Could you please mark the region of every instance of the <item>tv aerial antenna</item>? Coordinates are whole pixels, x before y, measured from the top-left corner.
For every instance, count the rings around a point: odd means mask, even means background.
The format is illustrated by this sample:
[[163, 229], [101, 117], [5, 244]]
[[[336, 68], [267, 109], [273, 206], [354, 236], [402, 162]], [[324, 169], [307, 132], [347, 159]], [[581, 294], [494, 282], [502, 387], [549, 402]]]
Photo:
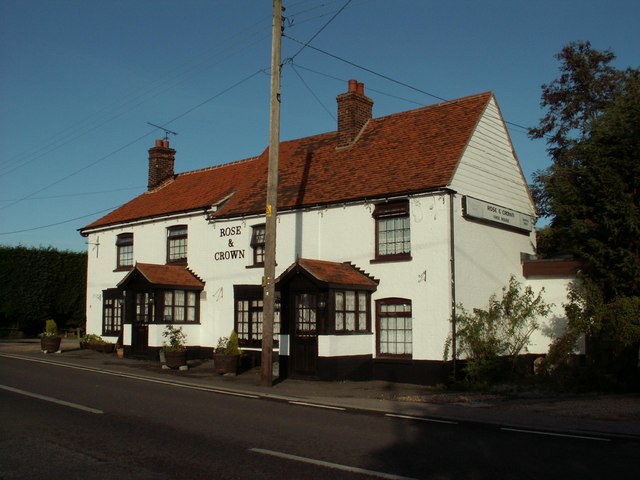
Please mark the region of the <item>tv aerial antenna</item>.
[[150, 122], [145, 122], [148, 124], [159, 129], [163, 130], [165, 134], [164, 139], [164, 140], [168, 140], [168, 135], [171, 134], [177, 137], [178, 133], [165, 128], [165, 127], [160, 126], [152, 123]]

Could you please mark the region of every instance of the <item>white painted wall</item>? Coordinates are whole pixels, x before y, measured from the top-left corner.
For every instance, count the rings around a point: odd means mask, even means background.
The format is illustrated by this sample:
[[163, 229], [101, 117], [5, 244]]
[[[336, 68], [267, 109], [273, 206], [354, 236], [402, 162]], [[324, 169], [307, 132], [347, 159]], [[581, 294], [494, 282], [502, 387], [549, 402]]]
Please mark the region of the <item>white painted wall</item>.
[[[451, 296], [450, 247], [450, 195], [444, 191], [410, 197], [412, 261], [372, 264], [375, 254], [375, 222], [372, 217], [373, 201], [278, 214], [277, 259], [276, 276], [280, 274], [300, 257], [340, 262], [349, 261], [381, 281], [371, 303], [373, 335], [322, 336], [319, 340], [320, 356], [375, 354], [375, 300], [391, 297], [410, 298], [413, 309], [413, 358], [420, 360], [441, 360], [445, 341], [450, 332]], [[87, 332], [100, 334], [102, 324], [102, 290], [115, 287], [127, 273], [116, 271], [116, 238], [119, 233], [134, 232], [134, 262], [164, 264], [166, 260], [166, 229], [172, 225], [188, 224], [188, 266], [206, 284], [200, 305], [200, 325], [189, 325], [184, 328], [189, 345], [215, 346], [220, 336], [228, 336], [234, 326], [233, 285], [260, 285], [263, 273], [262, 268], [248, 268], [252, 263], [251, 226], [264, 223], [264, 218], [251, 217], [207, 222], [203, 212], [181, 218], [165, 219], [95, 232], [89, 235], [87, 301]], [[533, 205], [496, 104], [492, 100], [469, 143], [451, 184], [456, 193], [453, 200], [455, 238], [456, 300], [468, 309], [485, 306], [490, 294], [499, 294], [514, 273], [521, 282], [520, 252], [533, 253], [535, 233], [521, 234], [463, 218], [461, 200], [464, 194], [521, 212], [533, 215]], [[150, 325], [149, 346], [162, 346], [162, 326]], [[235, 258], [216, 260], [216, 252], [243, 251]], [[563, 298], [564, 291], [553, 283], [550, 298]], [[288, 354], [288, 336], [281, 337], [281, 353]], [[535, 349], [543, 349], [549, 343], [536, 337]], [[130, 341], [131, 333], [127, 327], [124, 342]]]
[[[547, 353], [550, 345], [554, 340], [564, 333], [567, 324], [567, 320], [564, 309], [564, 305], [568, 302], [567, 295], [568, 289], [571, 283], [576, 280], [576, 276], [569, 276], [564, 278], [539, 276], [527, 279], [525, 284], [530, 286], [536, 294], [544, 288], [543, 297], [546, 303], [553, 305], [550, 314], [545, 320], [541, 321], [540, 329], [533, 334], [531, 338], [531, 343], [528, 348], [529, 353], [538, 353], [542, 354]], [[584, 343], [579, 346], [580, 353], [585, 353], [584, 348]]]

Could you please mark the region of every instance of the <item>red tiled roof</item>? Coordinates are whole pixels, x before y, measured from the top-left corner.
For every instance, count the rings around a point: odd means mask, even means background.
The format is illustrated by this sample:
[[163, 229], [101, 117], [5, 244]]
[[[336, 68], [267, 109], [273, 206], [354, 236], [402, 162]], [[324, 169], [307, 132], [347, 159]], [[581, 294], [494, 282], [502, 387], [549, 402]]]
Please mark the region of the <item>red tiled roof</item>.
[[[284, 142], [280, 146], [279, 165], [278, 209], [281, 210], [426, 191], [448, 186], [467, 144], [492, 95], [489, 92], [370, 120], [354, 144], [344, 148], [337, 148], [338, 137], [337, 131]], [[157, 189], [143, 194], [87, 226], [83, 230], [124, 222], [196, 210], [206, 210], [232, 195], [212, 216], [220, 218], [262, 213], [265, 207], [268, 148], [258, 157], [207, 169], [180, 174]]]
[[362, 287], [366, 289], [376, 289], [379, 282], [375, 279], [365, 273], [349, 262], [342, 263], [310, 259], [300, 259], [287, 269], [276, 281], [279, 282], [286, 277], [293, 271], [300, 268], [304, 270], [318, 281], [329, 286], [343, 286]]
[[186, 267], [181, 265], [164, 265], [141, 263], [136, 263], [134, 269], [127, 274], [118, 286], [126, 285], [133, 278], [137, 275], [141, 275], [149, 284], [168, 287], [184, 287], [202, 289], [205, 283]]

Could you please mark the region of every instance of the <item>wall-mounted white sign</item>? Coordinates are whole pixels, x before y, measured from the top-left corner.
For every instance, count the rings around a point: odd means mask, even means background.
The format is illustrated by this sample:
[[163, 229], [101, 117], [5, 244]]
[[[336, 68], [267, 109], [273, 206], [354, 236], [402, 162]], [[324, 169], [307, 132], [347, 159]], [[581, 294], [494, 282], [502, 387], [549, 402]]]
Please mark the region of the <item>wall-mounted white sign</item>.
[[465, 216], [503, 225], [522, 230], [528, 231], [532, 231], [532, 219], [529, 215], [510, 209], [473, 198], [464, 196], [464, 212]]

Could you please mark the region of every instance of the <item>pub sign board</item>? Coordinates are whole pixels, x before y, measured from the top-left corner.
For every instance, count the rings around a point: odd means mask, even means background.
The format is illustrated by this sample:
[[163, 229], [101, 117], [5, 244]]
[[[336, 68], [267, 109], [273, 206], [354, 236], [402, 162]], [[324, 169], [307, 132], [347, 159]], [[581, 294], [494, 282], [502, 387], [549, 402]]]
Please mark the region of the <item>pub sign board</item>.
[[486, 222], [528, 232], [532, 231], [532, 220], [531, 216], [508, 208], [466, 196], [463, 199], [463, 210], [466, 217], [477, 219]]

